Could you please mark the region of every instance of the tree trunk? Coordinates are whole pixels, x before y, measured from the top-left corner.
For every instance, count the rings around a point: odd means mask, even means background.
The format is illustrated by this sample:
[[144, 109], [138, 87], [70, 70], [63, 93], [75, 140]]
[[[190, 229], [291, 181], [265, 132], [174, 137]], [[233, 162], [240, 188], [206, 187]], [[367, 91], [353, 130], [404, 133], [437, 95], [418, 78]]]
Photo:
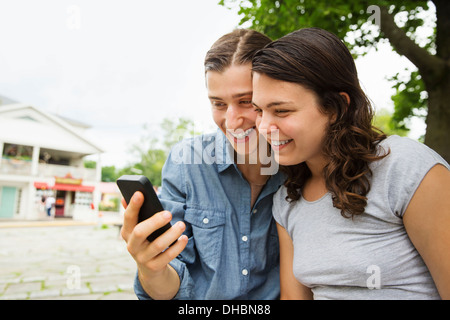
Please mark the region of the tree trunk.
[[390, 15], [387, 7], [381, 7], [381, 31], [389, 40], [391, 44], [398, 52], [406, 57], [418, 68], [424, 82], [428, 95], [428, 113], [426, 122], [427, 126], [425, 137], [425, 143], [437, 152], [448, 162], [450, 162], [450, 105], [447, 101], [450, 93], [450, 1], [446, 0], [433, 0], [436, 7], [436, 46], [437, 54], [433, 55], [423, 48], [419, 47], [415, 42], [408, 37], [404, 31], [395, 24], [394, 17]]
[[450, 124], [450, 108], [449, 104], [450, 86], [450, 77], [447, 73], [447, 77], [438, 83], [431, 87], [427, 87], [427, 91], [429, 96], [428, 101], [428, 113], [426, 121], [427, 127], [425, 138], [425, 144], [440, 154], [446, 161], [450, 163], [450, 138], [449, 134]]
[[441, 155], [446, 161], [450, 163], [450, 104], [448, 103], [450, 92], [450, 1], [446, 0], [435, 0], [437, 20], [436, 23], [436, 46], [437, 54], [435, 55], [447, 63], [442, 66], [443, 71], [440, 76], [432, 75], [430, 76], [424, 73], [423, 77], [427, 91], [429, 96], [428, 101], [427, 129], [425, 137], [425, 143]]

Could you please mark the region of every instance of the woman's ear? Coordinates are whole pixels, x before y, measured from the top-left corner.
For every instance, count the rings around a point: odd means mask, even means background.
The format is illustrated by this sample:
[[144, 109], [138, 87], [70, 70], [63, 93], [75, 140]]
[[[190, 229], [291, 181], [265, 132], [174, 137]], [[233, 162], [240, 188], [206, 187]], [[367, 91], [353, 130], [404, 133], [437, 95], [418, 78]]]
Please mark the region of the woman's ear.
[[349, 95], [345, 92], [340, 92], [339, 94], [346, 99], [348, 107], [349, 105], [350, 107], [350, 99]]
[[[339, 92], [339, 95], [343, 97], [347, 103], [347, 107], [351, 106], [350, 105], [350, 99], [349, 95], [345, 92]], [[330, 121], [333, 125], [338, 119], [338, 115], [335, 113], [334, 112], [330, 118]], [[347, 108], [343, 109], [345, 110], [341, 110], [340, 115], [340, 119], [345, 113]]]

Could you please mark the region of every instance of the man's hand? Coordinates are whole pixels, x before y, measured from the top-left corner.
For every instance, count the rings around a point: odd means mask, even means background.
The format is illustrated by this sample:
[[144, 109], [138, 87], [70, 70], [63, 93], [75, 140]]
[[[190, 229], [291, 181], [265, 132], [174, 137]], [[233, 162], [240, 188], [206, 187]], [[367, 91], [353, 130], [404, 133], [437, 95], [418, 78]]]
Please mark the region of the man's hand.
[[[181, 221], [177, 222], [167, 231], [150, 243], [146, 238], [155, 231], [169, 222], [172, 218], [171, 212], [163, 211], [156, 214], [150, 218], [138, 224], [138, 214], [144, 199], [142, 193], [136, 192], [131, 199], [129, 205], [122, 199], [122, 205], [126, 208], [124, 216], [124, 223], [121, 231], [121, 235], [127, 244], [127, 249], [137, 264], [139, 277], [141, 284], [146, 292], [154, 299], [169, 299], [174, 297], [179, 289], [180, 282], [177, 272], [168, 264], [182, 252], [187, 244], [188, 238], [182, 234], [185, 229], [185, 224]], [[171, 247], [168, 246], [173, 243]]]

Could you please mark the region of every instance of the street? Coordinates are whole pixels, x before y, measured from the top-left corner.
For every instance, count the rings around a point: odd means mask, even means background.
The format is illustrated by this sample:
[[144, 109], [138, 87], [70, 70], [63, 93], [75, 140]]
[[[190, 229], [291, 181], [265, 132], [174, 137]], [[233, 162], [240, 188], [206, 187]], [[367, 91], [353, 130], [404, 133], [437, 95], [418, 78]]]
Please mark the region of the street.
[[48, 223], [38, 224], [34, 226], [6, 227], [0, 223], [0, 300], [36, 299], [78, 299], [89, 300], [118, 299], [122, 300], [137, 299], [133, 290], [133, 283], [136, 271], [136, 266], [134, 261], [127, 251], [125, 242], [120, 238], [118, 227], [111, 225], [79, 225], [75, 224], [59, 225], [50, 221]]

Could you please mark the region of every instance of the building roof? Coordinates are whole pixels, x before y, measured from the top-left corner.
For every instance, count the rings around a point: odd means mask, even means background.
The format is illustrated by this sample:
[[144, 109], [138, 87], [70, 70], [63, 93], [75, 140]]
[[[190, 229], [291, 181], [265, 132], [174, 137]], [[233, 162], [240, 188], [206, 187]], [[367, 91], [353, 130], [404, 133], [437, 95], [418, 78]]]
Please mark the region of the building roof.
[[[52, 115], [36, 107], [20, 103], [11, 103], [9, 104], [0, 106], [0, 141], [10, 143], [33, 146], [69, 152], [82, 156], [104, 152], [101, 148], [85, 138], [82, 134], [74, 125], [63, 118]], [[78, 127], [81, 126], [74, 124]]]

